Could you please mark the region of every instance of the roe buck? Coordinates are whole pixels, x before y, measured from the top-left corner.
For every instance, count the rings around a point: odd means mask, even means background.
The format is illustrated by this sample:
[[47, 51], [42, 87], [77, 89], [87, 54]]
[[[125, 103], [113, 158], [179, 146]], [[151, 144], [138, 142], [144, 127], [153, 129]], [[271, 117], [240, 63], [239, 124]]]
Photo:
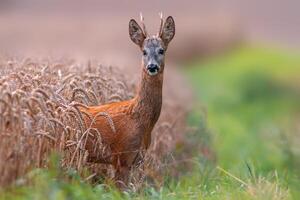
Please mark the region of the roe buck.
[[88, 160], [92, 162], [97, 162], [111, 164], [115, 170], [115, 181], [121, 181], [126, 185], [128, 181], [129, 174], [131, 166], [135, 163], [141, 149], [147, 149], [151, 142], [151, 133], [160, 115], [162, 103], [162, 92], [165, 55], [168, 45], [175, 35], [175, 24], [173, 19], [170, 15], [163, 23], [162, 15], [160, 21], [160, 28], [158, 34], [154, 36], [149, 36], [146, 31], [142, 16], [141, 15], [142, 29], [134, 19], [131, 19], [129, 23], [129, 34], [132, 41], [139, 46], [142, 53], [142, 70], [141, 80], [138, 91], [135, 97], [131, 100], [96, 106], [87, 107], [80, 109], [84, 112], [89, 114], [92, 118], [86, 120], [88, 126], [98, 130], [101, 135], [103, 143], [109, 146], [111, 150], [111, 155], [106, 158], [92, 151], [92, 141], [88, 139], [87, 146], [89, 154]]

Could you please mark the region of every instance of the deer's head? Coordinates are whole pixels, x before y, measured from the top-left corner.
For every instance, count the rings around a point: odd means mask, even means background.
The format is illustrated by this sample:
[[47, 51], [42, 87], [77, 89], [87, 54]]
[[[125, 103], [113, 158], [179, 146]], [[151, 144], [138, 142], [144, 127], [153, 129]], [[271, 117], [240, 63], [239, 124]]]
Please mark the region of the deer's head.
[[160, 28], [158, 34], [150, 37], [147, 33], [145, 26], [143, 22], [143, 17], [141, 16], [142, 25], [142, 29], [135, 20], [131, 19], [129, 23], [129, 34], [132, 41], [140, 47], [142, 54], [142, 61], [144, 70], [146, 71], [148, 75], [153, 76], [163, 72], [164, 66], [165, 54], [167, 50], [168, 45], [173, 38], [175, 34], [175, 24], [174, 20], [170, 15], [164, 22], [161, 14], [161, 19]]

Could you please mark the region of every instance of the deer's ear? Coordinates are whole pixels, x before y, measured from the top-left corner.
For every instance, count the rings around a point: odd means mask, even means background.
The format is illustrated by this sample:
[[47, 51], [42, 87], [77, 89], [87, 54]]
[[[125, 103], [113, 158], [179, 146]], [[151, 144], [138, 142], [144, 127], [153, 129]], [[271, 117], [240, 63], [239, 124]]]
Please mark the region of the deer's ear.
[[129, 23], [129, 34], [132, 41], [139, 46], [142, 47], [145, 37], [145, 36], [142, 29], [141, 28], [134, 19], [131, 19]]
[[175, 24], [174, 20], [172, 16], [169, 16], [166, 20], [163, 27], [161, 34], [161, 38], [167, 46], [169, 43], [173, 38], [175, 34]]

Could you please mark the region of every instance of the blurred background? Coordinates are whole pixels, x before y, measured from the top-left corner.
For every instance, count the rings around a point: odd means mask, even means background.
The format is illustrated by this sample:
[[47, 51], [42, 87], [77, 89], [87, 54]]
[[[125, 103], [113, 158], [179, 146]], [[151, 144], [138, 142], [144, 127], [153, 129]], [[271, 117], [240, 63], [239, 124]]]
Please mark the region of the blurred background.
[[[128, 23], [131, 18], [139, 19], [139, 12], [143, 13], [148, 32], [156, 34], [159, 24], [158, 13], [162, 11], [165, 17], [172, 15], [176, 23], [176, 35], [169, 48], [167, 58], [167, 66], [164, 98], [190, 110], [187, 123], [196, 130], [185, 133], [192, 147], [202, 146], [199, 151], [185, 150], [194, 156], [208, 161], [245, 180], [261, 176], [270, 182], [265, 185], [257, 185], [253, 183], [253, 187], [263, 188], [274, 182], [282, 184], [285, 189], [279, 194], [273, 191], [277, 196], [290, 197], [298, 197], [300, 189], [299, 172], [300, 158], [300, 61], [299, 53], [300, 43], [300, 0], [188, 0], [184, 1], [176, 0], [152, 1], [130, 0], [117, 1], [113, 0], [84, 1], [34, 0], [0, 0], [0, 50], [2, 54], [15, 57], [52, 58], [73, 58], [77, 60], [96, 60], [103, 64], [117, 66], [130, 76], [134, 73], [134, 82], [139, 77], [140, 55], [139, 49], [130, 41], [128, 34]], [[235, 190], [236, 185], [228, 186], [228, 180], [208, 173], [203, 176], [213, 176], [221, 186], [223, 179], [226, 190]], [[200, 168], [196, 173], [201, 172], [201, 178], [193, 176], [202, 180], [203, 174]], [[203, 166], [202, 160], [199, 165]]]
[[[298, 0], [290, 0], [283, 2], [279, 0], [248, 1], [228, 0], [199, 1], [195, 0], [183, 1], [160, 1], [156, 0], [148, 1], [97, 1], [89, 0], [84, 3], [78, 0], [72, 1], [50, 1], [27, 0], [23, 1], [7, 0], [2, 0], [0, 4], [1, 14], [1, 46], [19, 49], [21, 45], [26, 48], [39, 47], [39, 51], [45, 50], [45, 45], [51, 47], [55, 46], [56, 51], [62, 51], [62, 48], [70, 48], [65, 53], [85, 52], [91, 55], [110, 54], [109, 51], [127, 52], [133, 48], [129, 43], [126, 23], [131, 18], [139, 18], [140, 11], [144, 14], [147, 25], [152, 33], [156, 33], [158, 26], [158, 13], [162, 11], [166, 15], [172, 15], [176, 18], [177, 26], [177, 39], [174, 43], [172, 49], [178, 51], [179, 56], [187, 56], [193, 52], [200, 54], [208, 53], [208, 51], [218, 51], [242, 39], [249, 41], [261, 41], [265, 43], [277, 44], [286, 47], [299, 47], [300, 41], [298, 35], [300, 26], [298, 9], [300, 5]], [[209, 48], [204, 50], [200, 48]]]

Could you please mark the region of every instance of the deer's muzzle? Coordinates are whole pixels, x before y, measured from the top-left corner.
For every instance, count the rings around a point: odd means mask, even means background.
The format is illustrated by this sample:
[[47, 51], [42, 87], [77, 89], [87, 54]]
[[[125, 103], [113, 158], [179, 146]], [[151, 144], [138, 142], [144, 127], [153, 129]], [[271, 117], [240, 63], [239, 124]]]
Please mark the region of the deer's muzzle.
[[146, 68], [147, 70], [147, 71], [150, 76], [154, 76], [154, 75], [158, 74], [160, 67], [158, 65], [154, 64], [149, 64], [149, 66], [148, 64]]

